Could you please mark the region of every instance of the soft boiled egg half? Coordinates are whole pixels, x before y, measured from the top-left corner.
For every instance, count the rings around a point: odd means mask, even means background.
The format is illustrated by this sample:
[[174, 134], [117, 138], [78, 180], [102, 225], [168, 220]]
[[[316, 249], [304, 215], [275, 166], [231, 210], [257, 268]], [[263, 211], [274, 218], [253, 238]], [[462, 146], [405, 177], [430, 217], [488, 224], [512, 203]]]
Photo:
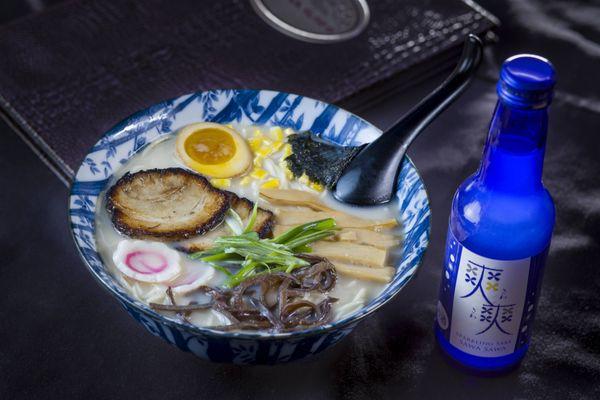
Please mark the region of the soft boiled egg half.
[[215, 123], [197, 123], [183, 127], [178, 134], [176, 146], [177, 153], [181, 159], [188, 167], [197, 172], [212, 178], [229, 178], [241, 175], [248, 171], [252, 164], [253, 156], [250, 148], [245, 139], [234, 130], [226, 126]]

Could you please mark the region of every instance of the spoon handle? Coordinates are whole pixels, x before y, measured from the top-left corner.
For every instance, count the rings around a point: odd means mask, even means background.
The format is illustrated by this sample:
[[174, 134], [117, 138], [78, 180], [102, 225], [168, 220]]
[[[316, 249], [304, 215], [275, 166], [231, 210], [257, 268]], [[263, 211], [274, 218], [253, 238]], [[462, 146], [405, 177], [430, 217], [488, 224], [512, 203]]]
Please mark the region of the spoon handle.
[[466, 40], [462, 54], [457, 65], [451, 75], [436, 89], [414, 107], [378, 138], [365, 147], [349, 164], [337, 182], [334, 192], [334, 196], [344, 202], [361, 205], [370, 205], [386, 203], [391, 199], [397, 180], [400, 164], [410, 144], [423, 130], [463, 92], [473, 76], [482, 59], [483, 45], [481, 41], [477, 36], [470, 34]]
[[483, 45], [477, 36], [470, 34], [465, 43], [461, 57], [457, 65], [451, 75], [437, 88], [408, 112], [408, 113], [397, 121], [384, 135], [395, 137], [395, 142], [400, 142], [404, 148], [407, 148], [423, 129], [428, 125], [458, 97], [463, 92], [473, 76], [482, 59]]

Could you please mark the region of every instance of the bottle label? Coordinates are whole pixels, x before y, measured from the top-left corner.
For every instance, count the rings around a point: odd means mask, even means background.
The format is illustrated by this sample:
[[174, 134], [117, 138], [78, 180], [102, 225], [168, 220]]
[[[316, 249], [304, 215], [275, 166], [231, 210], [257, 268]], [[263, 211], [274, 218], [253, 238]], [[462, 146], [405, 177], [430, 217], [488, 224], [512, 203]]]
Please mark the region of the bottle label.
[[547, 249], [534, 257], [512, 260], [497, 260], [481, 256], [462, 246], [449, 229], [446, 250], [444, 270], [440, 291], [440, 300], [437, 306], [437, 325], [449, 342], [455, 347], [468, 354], [481, 357], [499, 357], [511, 354], [529, 342], [531, 327], [534, 317], [537, 296], [540, 289], [541, 280]]

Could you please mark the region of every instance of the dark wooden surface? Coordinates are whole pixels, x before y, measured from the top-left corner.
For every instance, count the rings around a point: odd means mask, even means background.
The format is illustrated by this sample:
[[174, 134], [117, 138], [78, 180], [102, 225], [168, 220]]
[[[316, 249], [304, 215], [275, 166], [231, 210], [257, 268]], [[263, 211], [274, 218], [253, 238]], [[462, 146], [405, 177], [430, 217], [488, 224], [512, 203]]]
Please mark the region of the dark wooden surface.
[[[273, 367], [245, 367], [211, 364], [174, 349], [141, 329], [93, 279], [82, 265], [69, 236], [66, 211], [67, 190], [6, 125], [0, 125], [0, 261], [0, 399], [140, 398], [145, 399], [252, 399], [256, 398], [317, 399], [474, 399], [596, 399], [600, 397], [600, 279], [598, 271], [600, 255], [600, 156], [600, 109], [598, 69], [600, 54], [600, 4], [582, 1], [562, 2], [512, 0], [503, 2], [481, 1], [504, 22], [498, 45], [488, 51], [485, 68], [469, 91], [420, 137], [410, 152], [428, 187], [433, 215], [431, 244], [417, 278], [377, 314], [360, 325], [352, 335], [324, 354], [305, 362]], [[494, 83], [500, 61], [518, 52], [535, 52], [549, 57], [557, 67], [559, 79], [557, 96], [552, 107], [544, 180], [556, 202], [558, 215], [530, 352], [518, 369], [501, 377], [485, 378], [465, 373], [446, 362], [435, 344], [432, 329], [450, 201], [456, 186], [476, 168], [495, 100]], [[384, 100], [378, 105], [361, 113], [383, 129], [433, 85], [434, 81]]]

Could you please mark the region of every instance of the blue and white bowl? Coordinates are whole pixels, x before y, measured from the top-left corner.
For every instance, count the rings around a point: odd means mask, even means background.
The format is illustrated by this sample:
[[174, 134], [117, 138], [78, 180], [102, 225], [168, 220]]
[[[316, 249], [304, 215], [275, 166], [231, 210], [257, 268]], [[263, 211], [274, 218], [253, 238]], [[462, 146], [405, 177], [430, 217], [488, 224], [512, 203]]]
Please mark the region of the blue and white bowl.
[[425, 188], [412, 162], [405, 158], [399, 176], [399, 217], [402, 223], [404, 238], [402, 253], [393, 280], [381, 294], [359, 311], [341, 320], [315, 328], [301, 331], [274, 334], [247, 332], [226, 332], [203, 328], [167, 319], [128, 294], [112, 277], [98, 254], [95, 241], [95, 210], [99, 194], [104, 190], [113, 172], [146, 145], [165, 136], [190, 123], [206, 121], [222, 123], [266, 124], [291, 128], [297, 131], [307, 130], [341, 145], [357, 145], [370, 142], [381, 134], [380, 130], [362, 119], [333, 105], [297, 95], [265, 90], [213, 90], [187, 95], [161, 103], [133, 115], [105, 134], [88, 153], [78, 171], [71, 188], [69, 202], [70, 225], [75, 243], [83, 260], [94, 277], [118, 299], [125, 309], [151, 333], [184, 350], [211, 361], [244, 364], [273, 364], [301, 359], [320, 352], [336, 343], [352, 331], [357, 324], [388, 301], [403, 288], [416, 272], [428, 244], [430, 227], [430, 210]]

